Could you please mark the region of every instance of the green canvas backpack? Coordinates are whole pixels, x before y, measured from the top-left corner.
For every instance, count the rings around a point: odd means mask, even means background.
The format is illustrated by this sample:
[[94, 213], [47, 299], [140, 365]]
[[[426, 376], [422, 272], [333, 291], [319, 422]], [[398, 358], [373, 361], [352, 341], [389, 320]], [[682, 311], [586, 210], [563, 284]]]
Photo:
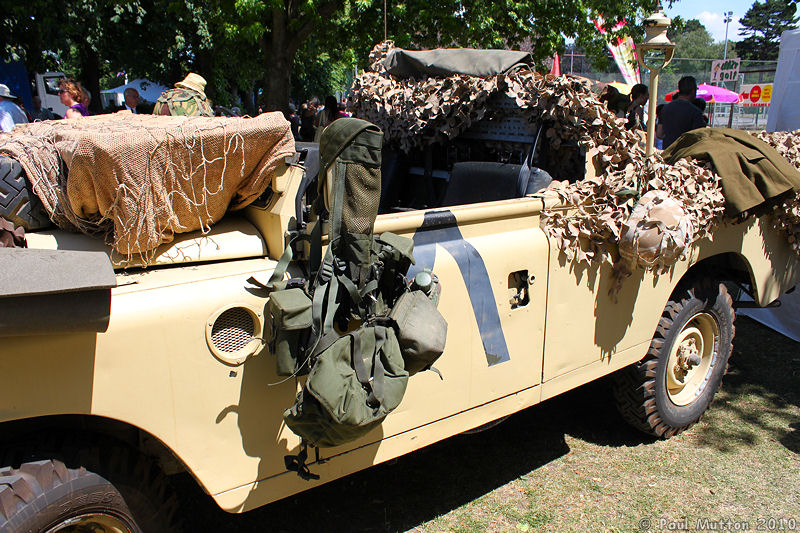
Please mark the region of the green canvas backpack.
[[[413, 240], [390, 233], [374, 236], [373, 229], [379, 202], [382, 133], [373, 124], [357, 119], [339, 119], [326, 128], [321, 140], [321, 168], [325, 175], [318, 180], [318, 195], [314, 211], [320, 214], [328, 211], [328, 245], [324, 258], [321, 253], [322, 216], [318, 219], [310, 236], [298, 237], [310, 241], [309, 279], [282, 279], [293, 254], [292, 242], [287, 247], [266, 287], [271, 292], [267, 308], [269, 350], [275, 355], [277, 373], [296, 376], [308, 373], [308, 377], [294, 404], [284, 412], [284, 420], [289, 428], [303, 439], [301, 454], [286, 457], [287, 468], [295, 470], [303, 477], [312, 477], [306, 466], [307, 446], [322, 447], [338, 446], [359, 438], [381, 423], [386, 416], [400, 404], [410, 374], [428, 367], [443, 352], [446, 335], [446, 323], [427, 294], [420, 290], [413, 290], [405, 275], [413, 262]], [[419, 320], [434, 325], [416, 332], [410, 330]], [[399, 313], [392, 314], [397, 304], [404, 301]]]

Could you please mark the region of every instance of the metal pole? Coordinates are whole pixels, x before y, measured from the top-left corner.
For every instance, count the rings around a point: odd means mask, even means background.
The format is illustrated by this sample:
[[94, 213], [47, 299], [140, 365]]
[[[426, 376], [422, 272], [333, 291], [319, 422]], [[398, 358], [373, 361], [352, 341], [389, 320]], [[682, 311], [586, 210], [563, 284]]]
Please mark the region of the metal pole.
[[726, 24], [726, 29], [724, 45], [724, 53], [723, 60], [727, 59], [728, 32], [729, 24], [732, 20], [733, 11], [729, 11], [724, 13], [724, 20]]
[[654, 154], [655, 133], [656, 111], [658, 95], [658, 86], [660, 71], [672, 61], [674, 52], [674, 45], [670, 45], [668, 49], [664, 50], [664, 60], [657, 68], [649, 67], [644, 60], [644, 56], [647, 51], [644, 46], [640, 46], [640, 54], [636, 54], [640, 64], [649, 71], [650, 97], [648, 104], [648, 117], [646, 147], [646, 158]]
[[650, 71], [650, 96], [648, 104], [648, 118], [647, 129], [646, 152], [646, 157], [653, 155], [654, 149], [655, 134], [656, 108], [658, 93], [658, 82], [660, 71], [662, 69], [654, 69]]
[[[384, 0], [384, 7], [383, 11], [384, 19], [384, 41], [386, 41], [388, 37], [387, 26], [387, 0]], [[726, 30], [726, 40], [727, 38], [727, 28]]]
[[570, 50], [570, 74], [573, 74], [573, 70], [574, 52], [574, 44], [573, 44]]

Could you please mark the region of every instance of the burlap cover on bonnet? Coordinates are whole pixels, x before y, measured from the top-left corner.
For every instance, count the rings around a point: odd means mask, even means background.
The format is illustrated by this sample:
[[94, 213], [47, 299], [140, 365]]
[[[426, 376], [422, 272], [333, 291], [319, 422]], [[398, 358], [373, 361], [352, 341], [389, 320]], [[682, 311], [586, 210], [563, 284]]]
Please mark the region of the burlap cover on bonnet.
[[295, 151], [289, 124], [279, 112], [263, 114], [254, 118], [170, 117], [120, 113], [70, 120], [38, 122], [19, 126], [10, 134], [0, 136], [0, 154], [6, 154], [19, 161], [53, 221], [64, 229], [95, 233], [113, 225], [112, 243], [115, 250], [127, 257], [139, 255], [147, 259], [159, 244], [170, 242], [175, 234], [203, 229], [220, 220], [228, 209], [244, 208], [265, 190], [281, 160]]

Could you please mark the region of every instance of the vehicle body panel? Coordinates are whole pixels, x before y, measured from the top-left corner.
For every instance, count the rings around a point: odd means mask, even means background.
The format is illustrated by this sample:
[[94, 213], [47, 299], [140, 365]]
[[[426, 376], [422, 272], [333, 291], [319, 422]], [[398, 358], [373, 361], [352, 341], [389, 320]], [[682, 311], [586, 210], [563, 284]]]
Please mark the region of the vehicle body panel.
[[[246, 212], [247, 220], [231, 219], [230, 226], [210, 237], [187, 236], [177, 245], [193, 252], [172, 253], [173, 266], [117, 272], [118, 286], [112, 290], [110, 323], [105, 333], [5, 337], [0, 344], [0, 375], [11, 376], [0, 390], [0, 421], [63, 414], [95, 415], [123, 421], [162, 441], [224, 509], [241, 512], [401, 455], [505, 416], [642, 359], [667, 299], [691, 265], [719, 253], [742, 254], [751, 272], [759, 304], [767, 303], [798, 281], [800, 270], [788, 246], [763, 219], [722, 227], [664, 274], [636, 272], [623, 283], [617, 302], [608, 294], [612, 275], [609, 266], [574, 267], [549, 241], [540, 227], [540, 212], [550, 198], [534, 197], [432, 210], [380, 215], [374, 232], [392, 231], [415, 239], [416, 271], [430, 265], [440, 278], [443, 288], [439, 309], [450, 324], [446, 350], [436, 365], [444, 379], [429, 371], [411, 377], [403, 403], [377, 428], [354, 443], [320, 451], [326, 462], [309, 465], [320, 481], [305, 481], [287, 471], [282, 458], [299, 450], [300, 439], [282, 423], [283, 410], [291, 406], [303, 379], [277, 377], [273, 358], [266, 349], [235, 366], [216, 357], [209, 346], [207, 330], [220, 311], [233, 306], [246, 307], [254, 316], [263, 337], [265, 293], [248, 279], [252, 276], [265, 282], [274, 268], [286, 236], [274, 227], [289, 228], [300, 172], [290, 171], [279, 186], [285, 192]], [[239, 259], [213, 253], [245, 238], [250, 244], [254, 226], [264, 236], [259, 257], [249, 257], [251, 247], [243, 247]], [[529, 303], [512, 308], [513, 289], [509, 274], [527, 271]], [[75, 241], [58, 234], [31, 239], [43, 247], [75, 246]], [[180, 254], [209, 260], [185, 264]]]

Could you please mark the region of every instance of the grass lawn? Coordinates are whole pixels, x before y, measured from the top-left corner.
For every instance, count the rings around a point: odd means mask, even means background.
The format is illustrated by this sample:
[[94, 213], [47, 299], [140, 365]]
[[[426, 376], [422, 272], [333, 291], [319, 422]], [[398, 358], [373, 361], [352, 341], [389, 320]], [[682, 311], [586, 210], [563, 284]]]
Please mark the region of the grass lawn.
[[746, 521], [751, 531], [800, 530], [800, 351], [796, 343], [746, 318], [737, 318], [733, 357], [721, 391], [701, 422], [683, 434], [666, 441], [654, 440], [628, 427], [616, 412], [606, 382], [595, 382], [517, 414], [496, 427], [478, 434], [457, 436], [404, 457], [237, 517], [225, 514], [206, 499], [195, 498], [188, 511], [207, 531], [412, 531], [416, 532], [661, 531], [686, 526], [694, 532], [699, 524], [711, 527], [723, 520], [732, 531], [736, 522]]

